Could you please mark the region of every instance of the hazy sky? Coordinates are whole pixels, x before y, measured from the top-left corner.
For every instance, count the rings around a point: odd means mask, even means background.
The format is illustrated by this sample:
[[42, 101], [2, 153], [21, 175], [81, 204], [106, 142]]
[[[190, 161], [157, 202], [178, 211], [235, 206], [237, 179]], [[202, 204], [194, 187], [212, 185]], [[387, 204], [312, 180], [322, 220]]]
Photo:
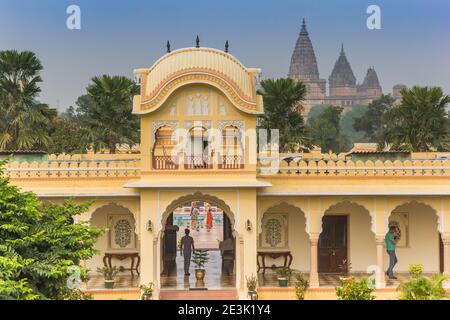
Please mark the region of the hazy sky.
[[[321, 77], [327, 79], [338, 56], [342, 41], [356, 77], [361, 83], [369, 65], [375, 67], [385, 92], [390, 92], [393, 85], [397, 83], [440, 86], [450, 94], [450, 0], [444, 0], [272, 0], [228, 0], [224, 1], [208, 0], [69, 0], [0, 0], [0, 50], [13, 49], [34, 51], [44, 64], [41, 100], [62, 110], [73, 104], [78, 96], [82, 95], [91, 78], [96, 75], [113, 74], [133, 76], [132, 69], [140, 67], [150, 67], [155, 60], [165, 53], [165, 43], [169, 39], [174, 49], [195, 45], [195, 36], [199, 34], [202, 46], [223, 48], [225, 40], [229, 39], [231, 52], [248, 67], [260, 67], [263, 71], [263, 78], [287, 76], [291, 56], [299, 31], [302, 17], [306, 18], [309, 32], [316, 52]], [[366, 26], [366, 9], [371, 3], [381, 6], [382, 30], [368, 30]], [[66, 8], [73, 3], [81, 7], [81, 30], [68, 30], [66, 26]]]

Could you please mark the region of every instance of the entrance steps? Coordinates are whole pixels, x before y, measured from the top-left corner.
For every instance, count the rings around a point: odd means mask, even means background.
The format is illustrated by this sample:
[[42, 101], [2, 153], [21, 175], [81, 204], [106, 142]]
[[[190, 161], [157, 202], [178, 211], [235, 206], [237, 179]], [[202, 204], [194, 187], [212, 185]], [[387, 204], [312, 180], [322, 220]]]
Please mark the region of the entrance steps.
[[160, 290], [160, 300], [238, 300], [238, 293], [236, 289], [220, 289], [216, 290]]

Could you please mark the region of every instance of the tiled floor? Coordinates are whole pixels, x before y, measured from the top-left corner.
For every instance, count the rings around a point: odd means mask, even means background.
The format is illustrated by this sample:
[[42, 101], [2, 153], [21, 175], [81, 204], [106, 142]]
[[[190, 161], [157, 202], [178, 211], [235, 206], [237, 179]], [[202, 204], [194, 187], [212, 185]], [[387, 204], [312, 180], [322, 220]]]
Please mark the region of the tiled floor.
[[190, 272], [191, 275], [188, 277], [184, 276], [184, 269], [183, 257], [177, 255], [176, 262], [176, 271], [169, 276], [161, 276], [161, 284], [163, 289], [180, 289], [201, 288], [205, 287], [209, 289], [230, 288], [235, 288], [235, 275], [230, 276], [222, 274], [221, 269], [221, 258], [220, 251], [216, 250], [209, 250], [209, 256], [210, 260], [205, 264], [206, 274], [205, 279], [203, 283], [196, 281], [194, 271], [195, 267], [193, 263], [191, 263]]
[[[235, 287], [235, 276], [222, 275], [221, 270], [221, 259], [219, 251], [209, 251], [210, 255], [210, 259], [205, 268], [207, 271], [204, 283], [196, 282], [194, 271], [194, 266], [191, 262], [191, 274], [188, 278], [184, 276], [183, 265], [183, 258], [177, 255], [177, 271], [170, 276], [161, 276], [161, 284], [163, 289], [169, 289], [184, 290], [192, 288], [225, 289]], [[118, 275], [116, 279], [115, 288], [131, 288], [139, 286], [139, 276], [132, 277], [128, 274]], [[258, 273], [259, 287], [278, 287], [278, 282], [276, 273], [268, 269], [265, 274]], [[320, 287], [334, 287], [340, 285], [340, 275], [336, 274], [319, 274]], [[100, 289], [104, 288], [104, 281], [102, 276], [93, 275], [86, 286], [86, 289]], [[386, 286], [390, 288], [395, 288], [402, 282], [407, 281], [410, 276], [406, 273], [397, 273], [398, 280], [391, 280], [387, 279]], [[370, 275], [359, 273], [350, 274], [357, 279], [366, 278]], [[425, 274], [426, 277], [432, 277], [434, 274]], [[294, 286], [293, 278], [289, 285]], [[308, 279], [309, 275], [305, 272], [304, 276]]]

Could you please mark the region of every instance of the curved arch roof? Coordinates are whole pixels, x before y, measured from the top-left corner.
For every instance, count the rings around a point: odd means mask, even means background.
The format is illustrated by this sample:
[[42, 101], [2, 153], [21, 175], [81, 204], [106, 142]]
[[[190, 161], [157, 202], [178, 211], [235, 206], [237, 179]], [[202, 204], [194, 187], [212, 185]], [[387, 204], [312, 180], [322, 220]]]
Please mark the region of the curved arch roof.
[[240, 61], [230, 54], [219, 50], [208, 48], [185, 48], [168, 53], [160, 58], [148, 69], [139, 69], [134, 71], [141, 77], [141, 95], [137, 97], [139, 101], [135, 101], [134, 112], [140, 114], [152, 112], [160, 107], [175, 90], [185, 85], [197, 83], [207, 84], [215, 87], [224, 93], [237, 108], [244, 112], [258, 114], [262, 113], [262, 98], [256, 94], [256, 76], [260, 73], [259, 69], [245, 67]]

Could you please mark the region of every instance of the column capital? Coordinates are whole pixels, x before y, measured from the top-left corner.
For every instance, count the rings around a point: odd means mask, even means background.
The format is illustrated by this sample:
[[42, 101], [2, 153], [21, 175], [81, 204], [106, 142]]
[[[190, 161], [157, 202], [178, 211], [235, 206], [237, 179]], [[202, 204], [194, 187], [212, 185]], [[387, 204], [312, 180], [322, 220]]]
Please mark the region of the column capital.
[[309, 236], [310, 241], [313, 245], [314, 243], [316, 244], [318, 243], [320, 236], [320, 234], [318, 233], [310, 233]]
[[375, 237], [375, 240], [377, 245], [384, 244], [385, 242], [385, 235], [379, 234], [378, 233]]

